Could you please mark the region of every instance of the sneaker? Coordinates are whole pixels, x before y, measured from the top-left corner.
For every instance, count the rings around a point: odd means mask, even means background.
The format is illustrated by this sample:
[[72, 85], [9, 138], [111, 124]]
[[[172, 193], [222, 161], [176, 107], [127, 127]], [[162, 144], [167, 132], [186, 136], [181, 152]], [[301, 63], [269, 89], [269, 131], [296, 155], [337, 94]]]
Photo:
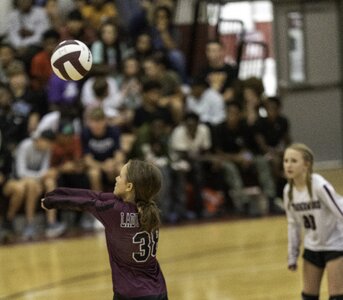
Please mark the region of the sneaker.
[[94, 229], [98, 231], [100, 231], [104, 230], [104, 226], [100, 221], [96, 219], [94, 223]]
[[278, 198], [272, 198], [274, 199], [269, 199], [269, 212], [272, 214], [280, 215], [285, 214], [285, 212], [283, 204], [282, 199]]
[[167, 223], [174, 224], [178, 223], [180, 220], [180, 216], [175, 212], [171, 212], [173, 213], [169, 213], [166, 219]]
[[25, 241], [31, 241], [37, 238], [37, 230], [34, 225], [30, 224], [25, 227], [22, 236], [22, 240]]
[[81, 218], [80, 223], [81, 230], [82, 229], [86, 231], [93, 231], [94, 229], [95, 222], [95, 218], [91, 215], [85, 212]]
[[55, 222], [57, 223], [49, 224], [46, 230], [45, 231], [45, 236], [48, 238], [55, 238], [60, 236], [66, 231], [67, 227], [65, 223], [63, 223]]
[[186, 220], [195, 220], [197, 218], [197, 214], [195, 212], [191, 211], [186, 211], [185, 215], [184, 216]]
[[6, 243], [12, 240], [15, 235], [15, 231], [14, 229], [13, 222], [12, 222], [5, 220], [2, 225], [0, 229], [0, 243]]

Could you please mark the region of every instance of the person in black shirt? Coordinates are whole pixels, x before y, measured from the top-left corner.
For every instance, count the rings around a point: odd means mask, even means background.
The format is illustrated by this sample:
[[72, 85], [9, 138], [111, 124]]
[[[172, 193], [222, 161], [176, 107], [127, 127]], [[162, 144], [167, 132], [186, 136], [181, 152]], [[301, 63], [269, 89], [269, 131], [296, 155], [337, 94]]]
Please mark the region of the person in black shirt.
[[[24, 177], [18, 179], [19, 174], [25, 172], [27, 176], [31, 172], [35, 173], [35, 170], [26, 170], [26, 168], [21, 168], [16, 164], [14, 164], [14, 158], [18, 164], [18, 158], [12, 156], [11, 150], [4, 137], [0, 129], [0, 194], [1, 200], [0, 204], [3, 215], [3, 221], [0, 228], [0, 242], [6, 242], [15, 238], [15, 233], [14, 222], [18, 212], [18, 211], [25, 202], [25, 215], [27, 223], [28, 223], [23, 232], [23, 236], [24, 240], [34, 237], [36, 232], [32, 223], [34, 215], [34, 207], [32, 206], [36, 200], [36, 193], [39, 192], [41, 180], [35, 182], [34, 178]], [[36, 146], [43, 152], [37, 150], [38, 158], [33, 159], [32, 152], [25, 146], [30, 143], [29, 139], [25, 140], [22, 145], [21, 150], [27, 149], [20, 153], [29, 156], [22, 161], [28, 166], [34, 164], [39, 160], [40, 154], [44, 157], [44, 152], [49, 146], [51, 135], [47, 136], [45, 131], [43, 139], [37, 137], [37, 142]], [[50, 221], [54, 221], [50, 217]]]
[[20, 188], [21, 187], [15, 185], [11, 183], [10, 177], [12, 172], [12, 168], [13, 158], [11, 153], [8, 148], [1, 129], [0, 130], [0, 195], [1, 199], [0, 204], [0, 211], [3, 216], [3, 221], [0, 228], [0, 243], [4, 242], [11, 238], [14, 234], [14, 229], [13, 222], [9, 218], [11, 214], [8, 208], [8, 203], [2, 198], [7, 198], [6, 193], [9, 193], [11, 191], [15, 192], [15, 188], [18, 188], [18, 193]]
[[[32, 130], [36, 127], [35, 123], [39, 121], [39, 114], [37, 109], [36, 112], [38, 113], [33, 112], [33, 106], [31, 100], [15, 98], [12, 92], [10, 87], [6, 84], [0, 83], [0, 130], [2, 130], [3, 135], [3, 139], [5, 140], [8, 147], [11, 151], [15, 150], [16, 145], [17, 145], [25, 138], [29, 136], [29, 134], [33, 132]], [[27, 125], [32, 123], [32, 126]]]
[[224, 51], [223, 46], [220, 42], [215, 40], [210, 40], [212, 41], [207, 42], [206, 49], [207, 64], [202, 70], [198, 76], [202, 78], [207, 81], [210, 86], [214, 89], [223, 94], [225, 100], [226, 99], [232, 97], [233, 91], [233, 86], [235, 82], [238, 78], [238, 70], [236, 66], [226, 63], [224, 59]]
[[273, 177], [277, 187], [277, 193], [278, 197], [282, 198], [283, 188], [286, 182], [283, 173], [283, 168], [282, 164], [284, 151], [291, 142], [289, 124], [288, 120], [281, 112], [282, 107], [281, 100], [277, 97], [269, 97], [265, 102], [265, 107], [267, 114], [267, 118], [259, 118], [256, 124], [256, 140], [260, 151], [269, 161], [271, 165]]
[[275, 190], [268, 162], [265, 158], [260, 155], [255, 153], [250, 141], [252, 136], [251, 129], [247, 124], [245, 119], [242, 116], [242, 109], [239, 103], [235, 102], [229, 102], [226, 106], [226, 121], [219, 125], [215, 129], [215, 151], [219, 159], [224, 162], [224, 167], [227, 178], [227, 182], [231, 189], [231, 196], [238, 212], [242, 212], [243, 207], [249, 200], [247, 193], [256, 196], [264, 196], [273, 199], [275, 196]]
[[16, 124], [21, 125], [19, 134], [20, 132], [21, 139], [25, 138], [31, 134], [36, 128], [40, 119], [43, 115], [47, 113], [48, 107], [47, 100], [45, 96], [42, 92], [33, 91], [29, 85], [28, 75], [24, 68], [23, 64], [12, 64], [8, 71], [9, 83], [9, 87], [13, 95], [12, 110], [15, 116], [16, 120]]
[[145, 123], [149, 123], [157, 117], [163, 118], [169, 126], [173, 126], [173, 121], [172, 114], [168, 106], [159, 106], [158, 102], [161, 96], [161, 85], [158, 81], [148, 80], [143, 83], [143, 99], [141, 106], [135, 109], [134, 113], [133, 126], [136, 130], [140, 127]]
[[258, 143], [260, 149], [264, 154], [277, 150], [283, 152], [290, 143], [289, 122], [287, 118], [280, 112], [282, 108], [280, 99], [277, 97], [268, 97], [264, 104], [267, 114], [267, 118], [259, 118], [256, 124], [256, 129], [259, 134], [259, 138]]
[[229, 102], [226, 106], [226, 120], [214, 128], [214, 150], [215, 156], [224, 169], [224, 171], [227, 183], [230, 188], [229, 193], [232, 199], [235, 208], [238, 213], [244, 212], [243, 211], [244, 204], [249, 201], [248, 197], [244, 194], [243, 189], [245, 185], [243, 175], [247, 175], [250, 171], [254, 173], [255, 171], [253, 164], [253, 155], [247, 146], [248, 129], [245, 123], [242, 119], [242, 109], [239, 103], [235, 102]]

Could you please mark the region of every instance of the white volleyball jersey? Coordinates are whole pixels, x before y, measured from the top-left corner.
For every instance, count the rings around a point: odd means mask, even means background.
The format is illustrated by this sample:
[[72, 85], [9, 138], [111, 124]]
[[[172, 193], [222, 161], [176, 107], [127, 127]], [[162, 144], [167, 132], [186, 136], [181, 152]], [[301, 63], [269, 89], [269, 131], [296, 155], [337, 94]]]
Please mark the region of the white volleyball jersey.
[[290, 186], [287, 184], [284, 189], [284, 200], [288, 223], [288, 265], [294, 265], [299, 255], [299, 251], [301, 240], [301, 235], [302, 229], [304, 236], [304, 248], [314, 251], [343, 251], [343, 197], [337, 194], [335, 190], [329, 182], [319, 174], [312, 174], [312, 200], [306, 187], [303, 191], [298, 191], [293, 186], [293, 200], [289, 206], [289, 199], [288, 194]]

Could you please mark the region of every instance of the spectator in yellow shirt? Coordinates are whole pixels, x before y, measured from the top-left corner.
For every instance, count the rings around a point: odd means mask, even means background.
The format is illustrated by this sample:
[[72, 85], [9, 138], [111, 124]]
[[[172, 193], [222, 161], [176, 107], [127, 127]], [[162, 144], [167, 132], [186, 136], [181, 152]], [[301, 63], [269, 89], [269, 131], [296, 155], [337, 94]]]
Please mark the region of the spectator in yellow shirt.
[[109, 2], [105, 0], [91, 0], [89, 4], [84, 6], [81, 8], [81, 12], [83, 16], [90, 24], [93, 28], [98, 29], [102, 23], [106, 22], [107, 21], [116, 21], [117, 15], [118, 15], [116, 6], [113, 2]]

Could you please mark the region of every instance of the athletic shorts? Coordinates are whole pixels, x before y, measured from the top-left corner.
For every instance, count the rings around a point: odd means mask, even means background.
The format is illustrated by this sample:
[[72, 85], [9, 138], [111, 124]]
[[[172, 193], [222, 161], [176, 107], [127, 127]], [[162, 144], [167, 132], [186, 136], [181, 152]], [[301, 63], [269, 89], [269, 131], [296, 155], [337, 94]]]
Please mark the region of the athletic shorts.
[[168, 298], [166, 294], [162, 295], [154, 296], [146, 296], [142, 297], [128, 298], [120, 295], [116, 293], [114, 296], [113, 300], [168, 300]]
[[306, 249], [304, 249], [303, 258], [307, 261], [320, 268], [325, 268], [326, 264], [326, 263], [339, 257], [343, 256], [343, 251], [314, 251]]

